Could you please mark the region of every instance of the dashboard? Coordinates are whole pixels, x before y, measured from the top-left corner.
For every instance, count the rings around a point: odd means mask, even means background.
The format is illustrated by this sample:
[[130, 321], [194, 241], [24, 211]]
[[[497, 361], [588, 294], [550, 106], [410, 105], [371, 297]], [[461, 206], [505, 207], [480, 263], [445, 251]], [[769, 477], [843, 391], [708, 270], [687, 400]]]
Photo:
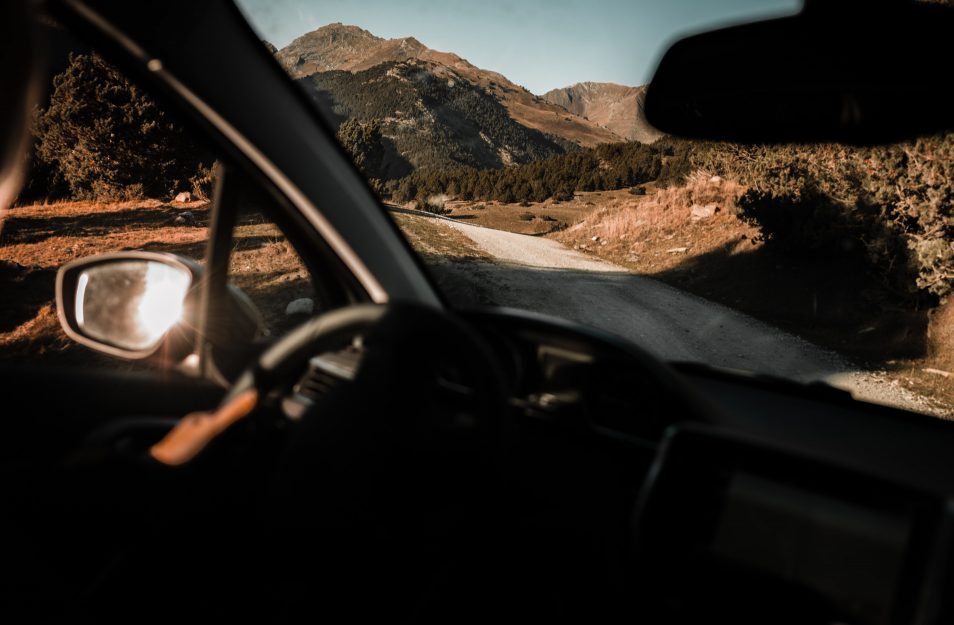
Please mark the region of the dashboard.
[[[557, 415], [584, 425], [595, 438], [620, 442], [622, 447], [603, 446], [603, 455], [653, 458], [639, 478], [631, 510], [625, 578], [645, 597], [652, 622], [699, 623], [718, 615], [737, 623], [837, 623], [871, 625], [949, 622], [954, 613], [954, 543], [954, 423], [853, 400], [848, 393], [820, 384], [801, 384], [754, 375], [743, 375], [686, 363], [662, 370], [656, 361], [622, 339], [521, 312], [494, 312], [473, 320], [519, 367], [515, 405], [528, 416]], [[636, 470], [636, 465], [619, 462], [614, 468]]]
[[[653, 616], [649, 622], [698, 623], [717, 615], [735, 622], [830, 623], [885, 625], [948, 622], [954, 614], [954, 542], [954, 423], [852, 400], [849, 394], [820, 384], [806, 385], [687, 364], [664, 365], [624, 339], [530, 313], [495, 309], [463, 315], [491, 347], [507, 381], [509, 456], [506, 463], [507, 483], [523, 506], [517, 517], [533, 527], [556, 524], [558, 531], [548, 539], [562, 545], [600, 542], [601, 546], [575, 562], [580, 571], [576, 582], [612, 587], [625, 579], [619, 595], [623, 604], [633, 595], [640, 598], [640, 612]], [[294, 389], [292, 407], [342, 380], [352, 379], [361, 361], [360, 349], [317, 356]]]

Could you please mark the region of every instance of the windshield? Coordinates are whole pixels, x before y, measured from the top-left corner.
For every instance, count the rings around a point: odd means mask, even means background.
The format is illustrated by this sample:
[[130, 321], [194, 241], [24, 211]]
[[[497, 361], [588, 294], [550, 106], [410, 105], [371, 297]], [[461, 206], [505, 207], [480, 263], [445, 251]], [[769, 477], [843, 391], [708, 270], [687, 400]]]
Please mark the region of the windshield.
[[350, 2], [240, 0], [239, 5], [278, 61], [312, 99], [455, 307], [498, 305], [527, 309], [580, 322], [626, 337], [669, 362], [695, 362], [805, 382], [820, 380], [849, 390], [858, 397], [942, 416], [954, 415], [954, 305], [946, 303], [954, 275], [951, 205], [954, 200], [954, 140], [951, 135], [930, 136], [895, 145], [860, 148], [833, 144], [760, 146], [694, 141], [666, 136], [652, 127], [642, 114], [646, 88], [667, 45], [686, 34], [800, 11], [798, 0], [686, 0], [519, 2]]

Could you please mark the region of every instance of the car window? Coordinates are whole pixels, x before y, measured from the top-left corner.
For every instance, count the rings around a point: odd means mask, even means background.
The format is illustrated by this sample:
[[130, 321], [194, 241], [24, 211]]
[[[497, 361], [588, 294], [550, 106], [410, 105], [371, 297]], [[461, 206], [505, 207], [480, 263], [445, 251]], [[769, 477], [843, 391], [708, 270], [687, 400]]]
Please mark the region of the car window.
[[954, 416], [954, 238], [950, 218], [954, 196], [954, 134], [923, 137], [893, 145], [859, 147], [833, 144], [749, 145], [705, 142], [663, 135], [647, 121], [643, 106], [656, 63], [671, 43], [688, 33], [799, 12], [803, 3], [796, 0], [595, 2], [414, 4], [239, 0], [240, 7], [274, 57], [319, 110], [400, 229], [433, 272], [447, 299], [458, 308], [494, 304], [550, 314], [604, 329], [634, 341], [663, 359], [761, 373], [798, 382], [819, 381], [844, 388], [861, 398], [942, 416]]
[[266, 201], [242, 202], [233, 233], [229, 269], [229, 281], [248, 295], [261, 314], [267, 336], [278, 337], [327, 306], [318, 297], [310, 274], [297, 251], [282, 231], [269, 216], [270, 204]]
[[[59, 266], [84, 257], [123, 250], [167, 251], [202, 263], [208, 236], [215, 154], [135, 84], [97, 54], [76, 44], [76, 50], [53, 65], [47, 97], [35, 115], [33, 149], [27, 183], [13, 207], [5, 212], [0, 223], [0, 281], [5, 303], [0, 308], [0, 357], [1, 361], [35, 364], [93, 365], [112, 368], [147, 368], [151, 365], [101, 356], [67, 338], [60, 328], [54, 303], [54, 279]], [[68, 38], [64, 31], [54, 28], [54, 36]]]
[[[50, 21], [45, 26], [64, 52], [50, 67], [47, 95], [35, 115], [29, 174], [15, 205], [0, 217], [0, 283], [5, 301], [0, 310], [0, 362], [97, 367], [127, 370], [154, 370], [159, 366], [154, 360], [130, 361], [100, 354], [66, 337], [57, 317], [54, 286], [57, 269], [72, 261], [105, 253], [134, 250], [169, 253], [204, 265], [210, 233], [214, 190], [222, 168], [215, 152], [199, 135], [106, 60]], [[275, 203], [254, 184], [240, 184], [223, 211], [238, 213], [230, 242], [229, 281], [244, 292], [261, 315], [264, 338], [277, 337], [328, 304], [319, 300], [311, 276], [294, 247], [271, 217]]]

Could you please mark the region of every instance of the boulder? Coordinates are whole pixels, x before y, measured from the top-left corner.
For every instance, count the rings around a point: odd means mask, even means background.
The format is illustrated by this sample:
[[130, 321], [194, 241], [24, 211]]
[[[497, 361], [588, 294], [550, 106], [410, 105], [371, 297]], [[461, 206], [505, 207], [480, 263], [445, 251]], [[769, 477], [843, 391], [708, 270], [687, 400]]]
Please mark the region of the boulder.
[[310, 315], [314, 312], [315, 304], [313, 300], [309, 298], [301, 298], [292, 301], [287, 305], [285, 314], [289, 316], [296, 315]]
[[192, 201], [192, 196], [190, 192], [180, 192], [175, 196], [174, 201], [183, 203]]
[[704, 205], [706, 206], [698, 205], [693, 205], [691, 208], [691, 217], [692, 221], [697, 221], [710, 218], [717, 212], [718, 208], [716, 204]]

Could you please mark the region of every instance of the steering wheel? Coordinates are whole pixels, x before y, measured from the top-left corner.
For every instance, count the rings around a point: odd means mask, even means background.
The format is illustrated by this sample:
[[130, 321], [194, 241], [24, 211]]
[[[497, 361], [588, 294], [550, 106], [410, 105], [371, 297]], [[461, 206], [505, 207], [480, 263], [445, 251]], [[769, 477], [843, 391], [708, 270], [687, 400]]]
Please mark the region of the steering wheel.
[[[294, 508], [287, 517], [301, 519], [305, 513], [296, 503], [319, 482], [334, 490], [335, 510], [344, 510], [340, 500], [350, 499], [349, 523], [363, 510], [398, 497], [429, 500], [436, 491], [462, 495], [461, 484], [477, 483], [491, 467], [502, 436], [506, 389], [493, 353], [477, 333], [451, 313], [417, 304], [393, 303], [382, 305], [357, 305], [327, 312], [303, 323], [266, 350], [237, 379], [221, 404], [224, 411], [254, 390], [259, 400], [247, 422], [253, 425], [251, 436], [278, 430], [282, 432], [270, 490], [277, 498], [271, 509]], [[282, 406], [295, 382], [300, 380], [313, 356], [350, 348], [358, 350], [359, 364], [352, 376], [343, 375], [302, 415], [289, 418]], [[353, 492], [363, 493], [362, 502], [355, 502]]]

